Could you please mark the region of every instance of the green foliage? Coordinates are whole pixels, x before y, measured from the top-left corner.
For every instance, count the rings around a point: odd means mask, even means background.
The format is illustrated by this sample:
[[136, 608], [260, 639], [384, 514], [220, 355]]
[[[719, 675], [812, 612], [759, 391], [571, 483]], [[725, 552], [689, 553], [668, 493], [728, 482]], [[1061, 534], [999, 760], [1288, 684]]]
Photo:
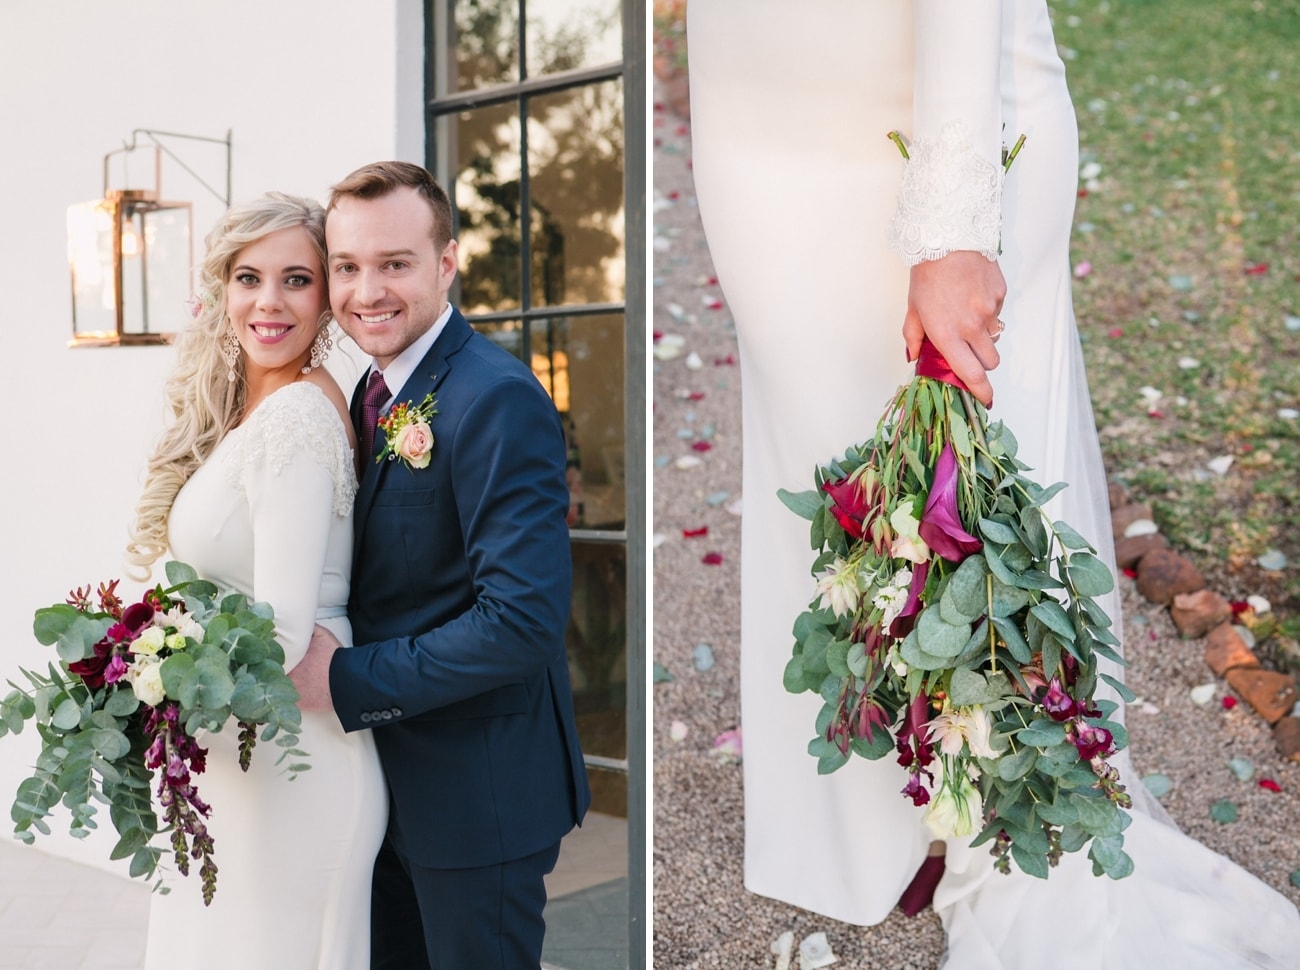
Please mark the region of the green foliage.
[[[983, 408], [966, 391], [920, 376], [899, 390], [872, 438], [815, 470], [813, 490], [777, 493], [788, 509], [808, 522], [819, 594], [793, 624], [794, 649], [781, 678], [787, 691], [817, 693], [823, 701], [808, 748], [822, 774], [840, 770], [854, 755], [878, 760], [901, 746], [919, 756], [934, 742], [904, 719], [914, 700], [924, 697], [926, 719], [935, 725], [947, 717], [963, 724], [961, 753], [944, 755], [943, 782], [932, 795], [929, 819], [938, 800], [976, 842], [995, 842], [995, 865], [1004, 871], [1012, 862], [1029, 874], [1044, 878], [1063, 852], [1088, 848], [1096, 872], [1119, 879], [1133, 868], [1122, 847], [1130, 799], [1103, 758], [1128, 744], [1122, 726], [1108, 719], [1115, 706], [1092, 701], [1101, 656], [1118, 660], [1110, 620], [1094, 598], [1114, 590], [1114, 578], [1089, 541], [1066, 523], [1048, 517], [1045, 507], [1065, 485], [1042, 486], [1025, 477], [1014, 436], [1002, 423], [989, 424]], [[931, 510], [945, 444], [955, 456], [955, 510]], [[948, 560], [917, 538], [906, 518], [921, 521], [921, 536], [965, 530], [961, 555]], [[1043, 706], [1048, 683], [1059, 696], [1053, 712]], [[986, 718], [991, 733], [977, 745], [971, 739]], [[978, 778], [978, 794], [967, 788], [968, 767]], [[983, 818], [968, 818], [972, 795]], [[1085, 735], [1110, 740], [1093, 748]], [[1131, 698], [1118, 680], [1104, 681]], [[900, 612], [907, 597], [915, 608]]]
[[[284, 652], [276, 641], [272, 610], [238, 593], [223, 593], [184, 563], [167, 562], [168, 588], [158, 587], [146, 595], [161, 623], [163, 612], [183, 609], [194, 626], [165, 626], [166, 646], [146, 648], [138, 637], [149, 625], [111, 640], [110, 628], [122, 629], [122, 604], [102, 592], [98, 611], [91, 606], [87, 593], [36, 611], [32, 628], [39, 643], [55, 647], [59, 659], [45, 673], [23, 670], [29, 686], [16, 685], [0, 702], [0, 736], [19, 733], [31, 721], [42, 740], [33, 773], [19, 784], [10, 812], [16, 838], [28, 843], [51, 830], [47, 820], [60, 805], [70, 813], [70, 834], [81, 838], [98, 826], [98, 805], [108, 805], [108, 818], [119, 836], [109, 857], [129, 860], [130, 875], [153, 878], [164, 850], [153, 843], [158, 835], [168, 835], [179, 853], [189, 834], [176, 831], [185, 814], [174, 812], [167, 827], [161, 826], [151, 796], [156, 771], [147, 766], [147, 751], [154, 738], [148, 726], [168, 704], [178, 706], [177, 721], [191, 738], [200, 728], [219, 732], [233, 719], [247, 727], [246, 757], [251, 753], [258, 728], [279, 746], [288, 780], [309, 766], [297, 745], [301, 724], [297, 692], [283, 668]], [[118, 655], [130, 671], [149, 663], [149, 653], [158, 657], [162, 696], [143, 701], [129, 675], [108, 683], [102, 672], [89, 684], [68, 665]], [[205, 899], [216, 886], [210, 836], [197, 835], [192, 844], [196, 859], [202, 855]], [[179, 635], [183, 629], [202, 637]]]

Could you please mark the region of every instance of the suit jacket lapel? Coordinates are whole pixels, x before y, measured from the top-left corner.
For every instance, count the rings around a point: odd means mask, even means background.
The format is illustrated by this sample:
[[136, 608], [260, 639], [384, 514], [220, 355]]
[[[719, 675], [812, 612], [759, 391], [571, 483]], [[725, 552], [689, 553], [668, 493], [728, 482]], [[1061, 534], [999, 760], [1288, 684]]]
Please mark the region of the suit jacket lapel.
[[[429, 393], [435, 394], [451, 369], [451, 359], [471, 337], [474, 332], [460, 312], [454, 308], [444, 329], [412, 375], [394, 397], [395, 402], [407, 401], [417, 405]], [[373, 454], [364, 459], [370, 463], [363, 469], [361, 483], [356, 497], [354, 531], [359, 540], [364, 533], [364, 528], [376, 494], [390, 473], [389, 466], [397, 462], [386, 461], [376, 464]], [[361, 401], [365, 381], [364, 377], [354, 392], [351, 407], [354, 423], [359, 425]], [[439, 432], [435, 415], [433, 425], [435, 452], [439, 445]], [[377, 433], [375, 444], [375, 454], [382, 448], [382, 441]], [[355, 554], [359, 555], [363, 544], [358, 540], [354, 545]]]

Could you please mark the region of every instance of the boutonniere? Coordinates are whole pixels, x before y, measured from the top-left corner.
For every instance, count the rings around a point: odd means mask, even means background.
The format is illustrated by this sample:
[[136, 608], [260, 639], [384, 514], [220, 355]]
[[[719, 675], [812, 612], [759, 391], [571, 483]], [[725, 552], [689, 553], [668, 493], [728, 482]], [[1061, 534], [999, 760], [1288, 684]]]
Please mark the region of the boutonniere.
[[411, 469], [423, 469], [429, 465], [431, 451], [434, 441], [430, 425], [432, 416], [438, 413], [434, 396], [430, 392], [418, 406], [405, 402], [394, 405], [387, 414], [378, 420], [378, 428], [385, 434], [385, 445], [375, 461], [402, 459]]

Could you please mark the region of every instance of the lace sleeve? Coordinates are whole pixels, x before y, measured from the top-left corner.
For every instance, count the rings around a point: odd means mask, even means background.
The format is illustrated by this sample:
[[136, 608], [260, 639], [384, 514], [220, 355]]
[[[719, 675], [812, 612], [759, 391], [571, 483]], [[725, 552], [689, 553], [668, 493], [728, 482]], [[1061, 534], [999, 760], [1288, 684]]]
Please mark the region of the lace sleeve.
[[963, 123], [951, 121], [934, 136], [918, 138], [909, 148], [910, 159], [906, 161], [896, 214], [891, 225], [890, 246], [908, 266], [940, 258], [956, 250], [973, 250], [995, 260], [1000, 248], [1002, 169], [981, 157]]
[[227, 467], [230, 485], [246, 490], [251, 475], [263, 464], [277, 475], [297, 456], [305, 453], [330, 474], [333, 484], [334, 512], [339, 515], [350, 514], [357, 486], [357, 480], [352, 452], [343, 423], [336, 409], [320, 389], [308, 382], [298, 382], [281, 389], [262, 402], [250, 419], [245, 431], [233, 444], [231, 459]]

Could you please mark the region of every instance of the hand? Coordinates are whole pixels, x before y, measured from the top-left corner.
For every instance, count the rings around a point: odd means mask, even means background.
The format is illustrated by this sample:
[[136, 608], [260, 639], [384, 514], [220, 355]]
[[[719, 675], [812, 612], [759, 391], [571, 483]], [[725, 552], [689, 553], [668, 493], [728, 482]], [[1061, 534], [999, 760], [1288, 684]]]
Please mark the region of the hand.
[[903, 330], [909, 360], [916, 360], [923, 340], [927, 336], [955, 373], [985, 406], [991, 406], [994, 391], [986, 373], [1001, 362], [995, 344], [1003, 326], [998, 319], [1006, 294], [1006, 284], [998, 264], [973, 251], [956, 251], [936, 260], [919, 263], [911, 268], [908, 304]]
[[316, 625], [307, 651], [302, 660], [288, 673], [300, 694], [299, 708], [304, 711], [329, 712], [334, 711], [329, 683], [329, 672], [334, 652], [341, 648], [341, 644], [328, 629]]

